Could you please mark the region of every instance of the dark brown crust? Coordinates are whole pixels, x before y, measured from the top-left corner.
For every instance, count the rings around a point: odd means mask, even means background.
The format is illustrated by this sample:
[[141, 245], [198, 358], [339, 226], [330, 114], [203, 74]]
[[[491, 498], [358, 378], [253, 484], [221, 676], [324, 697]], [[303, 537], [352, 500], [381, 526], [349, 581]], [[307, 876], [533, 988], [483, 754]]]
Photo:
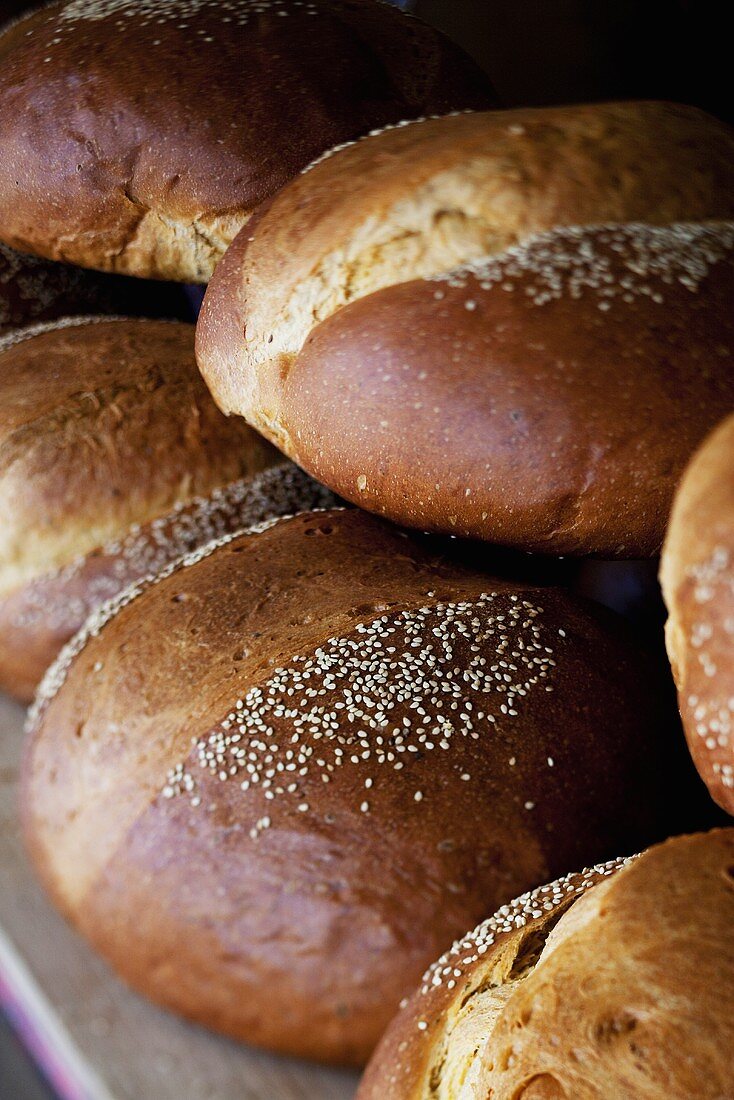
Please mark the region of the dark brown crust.
[[[0, 593], [0, 685], [26, 701], [60, 641], [49, 624], [39, 635], [23, 626], [22, 606], [30, 600], [33, 583], [124, 534], [132, 524], [149, 522], [181, 503], [273, 463], [279, 456], [261, 437], [236, 420], [227, 420], [216, 409], [196, 369], [193, 356], [193, 326], [155, 321], [95, 319], [89, 323], [56, 325], [1, 350], [0, 413]], [[77, 598], [93, 578], [75, 578], [69, 583], [68, 599]], [[97, 576], [100, 562], [89, 567]]]
[[[415, 994], [387, 1031], [361, 1083], [358, 1100], [445, 1100], [451, 1093], [440, 1086], [448, 1017], [477, 989], [515, 984], [490, 1034], [484, 1033], [481, 1054], [463, 1047], [463, 1064], [480, 1063], [480, 1072], [472, 1079], [477, 1097], [531, 1100], [594, 1100], [632, 1095], [643, 1100], [713, 1100], [730, 1095], [734, 1081], [730, 1056], [734, 1037], [734, 892], [733, 884], [734, 828], [666, 841], [608, 876], [586, 874], [591, 887], [581, 898], [567, 891], [572, 882], [558, 887], [561, 904], [531, 919], [516, 931], [497, 934], [490, 949], [465, 968], [452, 990], [446, 983]], [[550, 932], [556, 939], [542, 959], [536, 959]], [[523, 951], [529, 976], [519, 981]]]
[[[0, 96], [3, 102], [0, 138], [4, 154], [0, 172], [0, 221], [3, 239], [15, 247], [86, 266], [135, 274], [203, 282], [253, 208], [327, 148], [398, 119], [460, 108], [492, 106], [496, 100], [486, 79], [461, 50], [426, 25], [374, 0], [277, 0], [269, 11], [246, 2], [200, 5], [184, 1], [157, 20], [124, 4], [106, 17], [69, 22], [59, 17], [65, 5], [55, 4], [18, 24], [0, 42]], [[245, 27], [239, 17], [253, 6]]]
[[[691, 453], [720, 418], [734, 408], [734, 225], [729, 222], [720, 258], [697, 285], [691, 286], [701, 258], [676, 265], [664, 250], [690, 247], [675, 240], [689, 232], [626, 227], [566, 232], [535, 238], [524, 251], [517, 270], [500, 258], [486, 269], [492, 278], [473, 273], [438, 281], [414, 281], [383, 290], [346, 306], [316, 328], [281, 383], [279, 420], [295, 460], [345, 498], [407, 526], [482, 539], [528, 551], [635, 558], [653, 556], [660, 551], [675, 488]], [[702, 239], [704, 254], [720, 235], [713, 222]], [[575, 271], [583, 271], [589, 283], [572, 290]], [[661, 263], [661, 271], [639, 272], [643, 262]], [[595, 258], [584, 269], [576, 261], [584, 252]], [[554, 278], [562, 289], [553, 297]], [[653, 254], [650, 241], [663, 247]]]
[[[325, 1061], [363, 1062], [403, 994], [455, 936], [517, 892], [562, 871], [648, 842], [689, 819], [698, 796], [670, 743], [655, 673], [610, 618], [576, 603], [559, 590], [517, 587], [459, 569], [431, 556], [420, 544], [359, 511], [297, 516], [258, 534], [244, 535], [145, 590], [84, 644], [76, 657], [52, 670], [38, 700], [26, 759], [23, 802], [29, 848], [49, 890], [67, 915], [130, 983], [178, 1012], [256, 1044]], [[543, 636], [554, 652], [552, 675], [522, 698], [517, 717], [502, 716], [477, 740], [458, 734], [448, 748], [408, 754], [401, 772], [386, 764], [346, 764], [323, 783], [320, 765], [297, 775], [298, 792], [271, 802], [261, 784], [240, 789], [241, 774], [225, 781], [199, 765], [191, 737], [207, 739], [249, 689], [336, 637], [362, 646], [359, 624], [446, 601], [475, 600], [483, 592], [496, 592], [504, 615], [514, 593], [542, 608]], [[269, 714], [279, 760], [292, 743], [290, 722]], [[193, 795], [175, 792], [166, 774], [179, 763], [194, 777]], [[468, 667], [472, 634], [454, 641], [455, 666]], [[391, 724], [411, 723], [417, 713], [402, 701], [391, 714]], [[252, 839], [249, 832], [266, 814], [271, 822]], [[468, 686], [462, 699], [487, 706]], [[314, 739], [314, 758], [332, 748]], [[342, 697], [326, 689], [322, 706]]]
[[661, 580], [669, 615], [666, 631], [667, 647], [679, 693], [679, 705], [692, 757], [713, 798], [726, 811], [734, 816], [734, 478], [734, 417], [727, 418], [701, 446], [685, 472], [675, 500], [661, 564]]

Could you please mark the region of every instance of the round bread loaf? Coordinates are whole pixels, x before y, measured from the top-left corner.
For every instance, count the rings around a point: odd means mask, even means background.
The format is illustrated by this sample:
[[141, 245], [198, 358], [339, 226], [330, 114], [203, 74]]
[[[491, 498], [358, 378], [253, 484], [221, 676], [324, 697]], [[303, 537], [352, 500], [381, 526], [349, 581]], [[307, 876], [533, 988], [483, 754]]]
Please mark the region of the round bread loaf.
[[375, 0], [170, 0], [158, 4], [132, 0], [74, 0], [51, 4], [15, 24], [0, 37], [0, 146], [0, 224], [3, 240], [17, 248], [99, 269], [203, 283], [252, 209], [329, 146], [406, 117], [493, 105], [496, 100], [484, 75], [460, 49], [425, 24]]
[[734, 417], [727, 418], [697, 452], [688, 467], [677, 492], [662, 557], [660, 577], [669, 614], [666, 629], [667, 648], [678, 689], [679, 705], [692, 757], [713, 798], [730, 813], [734, 815], [734, 478]]
[[648, 658], [628, 638], [613, 615], [575, 601], [565, 592], [494, 580], [442, 560], [429, 547], [357, 510], [309, 513], [215, 542], [120, 596], [91, 619], [48, 671], [31, 714], [22, 801], [29, 850], [56, 903], [130, 984], [167, 1006], [211, 1027], [274, 1050], [343, 1063], [361, 1063], [424, 967], [464, 929], [520, 890], [584, 862], [631, 850], [696, 818], [700, 785], [682, 741], [671, 740], [665, 690]]
[[631, 860], [619, 860], [564, 878], [516, 899], [457, 943], [426, 973], [422, 984], [387, 1031], [358, 1091], [358, 1100], [619, 1100], [622, 1096], [642, 1100], [721, 1100], [734, 1094], [734, 828], [670, 840]]
[[631, 103], [464, 115], [398, 127], [334, 153], [284, 189], [234, 244], [208, 290], [197, 331], [197, 359], [216, 401], [225, 411], [241, 413], [291, 457], [349, 499], [407, 525], [490, 540], [526, 550], [636, 557], [659, 552], [675, 480], [701, 437], [732, 407], [732, 222], [712, 220], [732, 215], [734, 131], [696, 110], [667, 104]]
[[[138, 549], [130, 553], [125, 536], [132, 524], [147, 525], [177, 506], [281, 460], [279, 454], [242, 422], [227, 420], [217, 410], [195, 368], [192, 325], [100, 317], [66, 319], [27, 328], [0, 339], [0, 685], [26, 701], [58, 648], [81, 624], [86, 611], [100, 602], [111, 583], [119, 588], [146, 569], [148, 559]], [[139, 533], [142, 543], [168, 537], [169, 521]], [[209, 533], [202, 523], [201, 540]]]
[[530, 551], [635, 558], [659, 554], [675, 489], [687, 460], [714, 424], [734, 406], [734, 221], [653, 227], [638, 224], [554, 230], [491, 258], [433, 279], [404, 283], [353, 302], [317, 327], [280, 383], [278, 421], [289, 438], [288, 452], [306, 469], [349, 500], [408, 526], [480, 538]]

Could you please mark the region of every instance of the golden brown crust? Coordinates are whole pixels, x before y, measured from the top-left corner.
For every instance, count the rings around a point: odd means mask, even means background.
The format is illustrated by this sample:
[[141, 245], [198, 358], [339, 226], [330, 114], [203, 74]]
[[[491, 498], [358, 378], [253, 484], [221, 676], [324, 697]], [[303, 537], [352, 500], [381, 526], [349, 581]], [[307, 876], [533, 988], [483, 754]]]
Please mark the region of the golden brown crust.
[[[492, 1027], [516, 983], [522, 981], [537, 962], [548, 936], [566, 911], [574, 905], [579, 897], [622, 867], [627, 860], [619, 859], [577, 873], [573, 873], [518, 897], [459, 940], [427, 970], [417, 991], [401, 1005], [401, 1010], [383, 1035], [360, 1083], [359, 1100], [433, 1100], [455, 1099], [459, 1089], [478, 1074], [482, 1051], [491, 1034]], [[467, 1043], [470, 1029], [473, 1043]]]
[[466, 107], [490, 107], [496, 100], [485, 77], [459, 49], [427, 25], [373, 0], [236, 0], [225, 4], [196, 0], [142, 7], [131, 0], [75, 0], [50, 6], [22, 21], [0, 39], [3, 163], [0, 167], [0, 222], [4, 239], [15, 247], [86, 266], [140, 275], [203, 283], [254, 207], [329, 146], [402, 118]]
[[662, 557], [660, 577], [669, 614], [666, 630], [667, 647], [679, 693], [679, 704], [688, 742], [695, 764], [717, 803], [734, 815], [734, 532], [734, 417], [729, 417], [712, 433], [690, 462], [677, 492]]
[[181, 557], [222, 536], [258, 524], [270, 518], [314, 508], [332, 507], [338, 502], [332, 493], [289, 462], [280, 463], [214, 490], [210, 495], [179, 503], [173, 511], [144, 523], [137, 523], [127, 532], [52, 572], [40, 575], [0, 599], [0, 640], [0, 680], [11, 687], [13, 696], [29, 703], [46, 669], [61, 649], [100, 605], [120, 595], [128, 586], [162, 570]]
[[564, 879], [508, 906], [454, 949], [430, 971], [423, 986], [389, 1028], [362, 1082], [358, 1100], [510, 1100], [616, 1100], [623, 1095], [648, 1100], [718, 1100], [734, 1088], [731, 1052], [734, 1041], [734, 829], [672, 839], [620, 867], [611, 866]]
[[250, 245], [231, 254], [209, 290], [199, 328], [197, 356], [216, 400], [224, 410], [242, 413], [288, 453], [296, 446], [278, 417], [282, 382], [314, 326], [357, 298], [396, 283], [446, 272], [465, 262], [501, 251], [535, 233], [567, 225], [640, 220], [657, 224], [734, 216], [734, 131], [696, 109], [665, 103], [632, 102], [467, 114], [395, 128], [335, 153], [283, 188], [252, 232]]
[[[0, 393], [0, 620], [0, 681], [5, 689], [26, 699], [59, 641], [50, 623], [39, 639], [18, 614], [32, 597], [28, 587], [121, 537], [134, 524], [146, 524], [180, 504], [273, 463], [279, 455], [241, 422], [227, 420], [217, 411], [194, 365], [193, 326], [178, 323], [100, 318], [74, 318], [29, 328], [0, 340]], [[69, 577], [68, 597], [93, 596], [92, 578]], [[101, 563], [89, 566], [96, 577]]]
[[715, 423], [734, 406], [734, 221], [656, 227], [634, 224], [563, 229], [529, 239], [527, 244], [435, 279], [407, 282], [357, 300], [316, 327], [289, 371], [281, 378], [277, 416], [295, 460], [345, 498], [407, 526], [484, 539], [528, 551], [638, 558], [659, 553], [675, 488], [688, 458]]
[[332, 1061], [364, 1060], [397, 1003], [425, 967], [459, 932], [519, 890], [617, 850], [631, 850], [688, 819], [697, 793], [671, 746], [655, 671], [612, 621], [555, 590], [499, 582], [440, 560], [422, 543], [355, 510], [307, 514], [208, 548], [93, 619], [46, 675], [31, 717], [23, 799], [29, 847], [47, 886], [64, 911], [131, 984], [181, 1013], [259, 1045]]

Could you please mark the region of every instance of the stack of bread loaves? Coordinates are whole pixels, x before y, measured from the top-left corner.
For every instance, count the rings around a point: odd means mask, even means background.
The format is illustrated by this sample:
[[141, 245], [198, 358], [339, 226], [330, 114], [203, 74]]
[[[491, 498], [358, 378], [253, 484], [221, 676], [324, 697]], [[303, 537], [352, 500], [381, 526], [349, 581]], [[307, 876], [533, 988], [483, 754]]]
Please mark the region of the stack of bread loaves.
[[[371, 0], [236, 0], [224, 5], [198, 0], [158, 5], [124, 0], [77, 0], [49, 5], [0, 33], [0, 235], [9, 245], [106, 270], [182, 280], [205, 279], [227, 242], [258, 202], [328, 145], [412, 113], [487, 105], [494, 98], [486, 80], [460, 51], [431, 29]], [[334, 501], [332, 495], [290, 466], [254, 431], [218, 413], [194, 365], [192, 326], [151, 325], [129, 318], [93, 324], [99, 313], [166, 312], [168, 291], [25, 256], [5, 246], [0, 254], [0, 324], [17, 332], [0, 341], [3, 408], [0, 429], [0, 512], [4, 520], [0, 556], [0, 684], [24, 701], [30, 697], [45, 667], [92, 609], [143, 576], [225, 532], [273, 515]], [[323, 50], [336, 50], [339, 60], [331, 74], [319, 64]], [[245, 479], [278, 462], [282, 468], [251, 484]]]
[[[0, 341], [0, 684], [25, 699], [44, 675], [29, 714], [21, 806], [29, 852], [54, 902], [131, 986], [188, 1018], [273, 1051], [362, 1066], [429, 964], [440, 957], [383, 1038], [361, 1089], [365, 1100], [732, 1096], [732, 829], [661, 842], [720, 820], [687, 754], [661, 638], [637, 638], [627, 623], [558, 585], [531, 581], [523, 553], [648, 560], [660, 553], [677, 484], [697, 446], [734, 407], [734, 133], [696, 109], [653, 101], [499, 112], [485, 77], [436, 31], [376, 0], [73, 0], [53, 3], [0, 34], [0, 236], [10, 247], [112, 273], [210, 283], [197, 329], [180, 322], [100, 315], [85, 291], [98, 279], [36, 260], [51, 286]], [[676, 503], [663, 563], [670, 654], [693, 758], [716, 800], [734, 810], [732, 420], [694, 458]], [[501, 576], [446, 534], [507, 548]]]

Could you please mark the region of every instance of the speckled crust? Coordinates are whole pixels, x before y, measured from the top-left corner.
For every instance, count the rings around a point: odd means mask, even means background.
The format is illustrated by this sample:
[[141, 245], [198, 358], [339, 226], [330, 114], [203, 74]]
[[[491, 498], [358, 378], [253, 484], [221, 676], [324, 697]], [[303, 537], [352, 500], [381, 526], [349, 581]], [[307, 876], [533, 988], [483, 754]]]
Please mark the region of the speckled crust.
[[667, 841], [631, 861], [621, 861], [564, 878], [510, 904], [459, 943], [428, 972], [421, 987], [388, 1029], [361, 1084], [357, 1100], [618, 1100], [623, 1096], [644, 1100], [719, 1100], [734, 1094], [734, 876], [734, 828]]
[[[193, 325], [95, 317], [65, 319], [24, 329], [0, 339], [0, 624], [0, 685], [26, 700], [61, 641], [49, 621], [39, 637], [23, 613], [34, 603], [35, 583], [56, 571], [69, 569], [67, 599], [94, 600], [95, 583], [108, 564], [97, 557], [81, 575], [68, 567], [124, 535], [133, 524], [146, 524], [194, 497], [281, 460], [277, 452], [242, 422], [227, 420], [218, 412], [197, 372], [193, 357]], [[79, 625], [73, 614], [61, 635]], [[55, 600], [64, 602], [64, 593], [57, 590]]]
[[690, 454], [721, 417], [734, 408], [734, 221], [655, 227], [633, 224], [564, 229], [532, 238], [501, 255], [435, 279], [408, 282], [359, 299], [316, 327], [280, 385], [277, 417], [296, 461], [347, 499], [407, 526], [480, 538], [528, 551], [635, 558], [659, 554], [675, 488]]
[[364, 1060], [396, 1007], [432, 957], [503, 900], [566, 869], [635, 848], [697, 817], [698, 780], [684, 750], [671, 752], [665, 693], [646, 657], [634, 647], [611, 616], [576, 602], [560, 590], [529, 588], [465, 571], [434, 556], [423, 544], [357, 510], [305, 514], [212, 544], [95, 615], [46, 675], [30, 717], [23, 800], [28, 847], [46, 885], [63, 911], [132, 985], [176, 1011], [258, 1045], [323, 1060], [358, 1063]]
[[734, 477], [734, 417], [728, 417], [702, 445], [687, 468], [677, 493], [662, 557], [660, 577], [669, 614], [666, 629], [667, 648], [678, 690], [681, 714], [692, 756], [714, 799], [729, 813], [734, 815]]
[[[137, 523], [119, 538], [94, 549], [53, 572], [42, 574], [0, 599], [0, 679], [18, 698], [29, 702], [44, 673], [63, 646], [98, 607], [138, 581], [222, 535], [253, 526], [275, 516], [336, 505], [335, 495], [290, 463], [280, 461], [276, 465], [216, 489], [210, 495], [179, 503], [173, 511], [146, 523]], [[263, 457], [257, 440], [250, 458], [253, 469]]]
[[242, 413], [291, 455], [298, 442], [280, 417], [282, 384], [312, 329], [353, 300], [397, 283], [439, 274], [481, 257], [497, 253], [535, 233], [575, 224], [640, 221], [656, 223], [734, 217], [734, 130], [693, 108], [663, 103], [633, 102], [465, 114], [398, 127], [368, 138], [325, 159], [283, 189], [252, 231], [245, 230], [211, 284], [199, 327], [197, 357], [216, 400], [224, 410]]
[[254, 207], [327, 147], [401, 118], [471, 107], [487, 108], [497, 102], [484, 75], [460, 50], [430, 27], [374, 0], [75, 0], [50, 6], [15, 25], [0, 40], [0, 97], [3, 103], [0, 138], [4, 154], [0, 172], [0, 223], [3, 239], [17, 248], [87, 266], [139, 275], [203, 283]]

